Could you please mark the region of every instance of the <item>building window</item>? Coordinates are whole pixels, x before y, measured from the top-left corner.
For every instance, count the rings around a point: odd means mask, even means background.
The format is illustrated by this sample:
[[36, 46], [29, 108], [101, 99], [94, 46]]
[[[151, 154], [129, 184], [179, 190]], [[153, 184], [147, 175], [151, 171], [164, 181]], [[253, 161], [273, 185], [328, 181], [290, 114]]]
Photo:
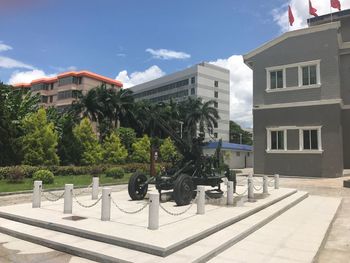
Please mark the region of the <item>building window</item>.
[[75, 99], [79, 97], [81, 95], [81, 91], [77, 90], [68, 90], [66, 91], [58, 92], [58, 95], [57, 100], [61, 100], [75, 98]]
[[43, 103], [47, 103], [48, 101], [48, 97], [46, 96], [41, 96], [41, 102]]
[[236, 152], [236, 156], [239, 157], [240, 157], [240, 152]]
[[300, 134], [299, 138], [300, 142], [300, 150], [321, 150], [321, 127], [312, 127], [305, 129], [307, 128], [300, 129], [299, 135]]
[[214, 103], [214, 107], [217, 108], [218, 108], [218, 102], [215, 101]]
[[164, 92], [185, 86], [189, 85], [189, 79], [184, 79], [186, 80], [183, 80], [173, 83], [163, 86], [157, 88], [134, 94], [134, 98], [137, 99], [143, 98], [149, 96]]
[[214, 97], [217, 98], [218, 98], [218, 91], [214, 91]]
[[283, 70], [279, 70], [277, 71], [271, 71], [270, 74], [270, 89], [284, 88], [283, 77]]
[[214, 87], [218, 87], [219, 86], [219, 82], [215, 80], [214, 83]]
[[191, 84], [195, 84], [195, 77], [192, 77], [191, 80]]
[[50, 103], [54, 102], [53, 101], [53, 96], [50, 96]]
[[218, 138], [218, 133], [215, 132], [214, 134], [214, 138]]
[[305, 86], [313, 85], [317, 84], [317, 66], [315, 65], [309, 65], [311, 66], [306, 66], [302, 67], [302, 85]]
[[50, 89], [53, 90], [54, 88], [54, 83], [51, 83], [50, 85]]
[[286, 130], [280, 129], [268, 129], [267, 138], [267, 150], [286, 150], [287, 143]]
[[195, 95], [195, 89], [193, 88], [191, 88], [191, 95]]
[[247, 153], [247, 157], [250, 157], [250, 153], [248, 151]]
[[218, 122], [214, 123], [214, 128], [218, 128], [218, 123], [216, 123]]

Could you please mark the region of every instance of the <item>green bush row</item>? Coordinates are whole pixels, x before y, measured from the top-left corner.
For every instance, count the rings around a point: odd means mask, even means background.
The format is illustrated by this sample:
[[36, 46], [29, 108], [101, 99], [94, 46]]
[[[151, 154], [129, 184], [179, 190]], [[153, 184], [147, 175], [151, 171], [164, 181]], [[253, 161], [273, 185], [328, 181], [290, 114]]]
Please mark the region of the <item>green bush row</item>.
[[[0, 179], [6, 179], [15, 182], [18, 177], [27, 178], [32, 178], [35, 173], [41, 170], [47, 170], [51, 172], [56, 176], [77, 175], [88, 174], [92, 175], [96, 175], [105, 174], [108, 169], [116, 167], [123, 169], [127, 173], [131, 173], [139, 171], [146, 173], [150, 172], [149, 171], [149, 164], [143, 163], [126, 163], [128, 164], [116, 165], [107, 165], [85, 166], [30, 166], [26, 165], [14, 166], [0, 167]], [[168, 166], [168, 163], [157, 164], [158, 171], [160, 166]]]

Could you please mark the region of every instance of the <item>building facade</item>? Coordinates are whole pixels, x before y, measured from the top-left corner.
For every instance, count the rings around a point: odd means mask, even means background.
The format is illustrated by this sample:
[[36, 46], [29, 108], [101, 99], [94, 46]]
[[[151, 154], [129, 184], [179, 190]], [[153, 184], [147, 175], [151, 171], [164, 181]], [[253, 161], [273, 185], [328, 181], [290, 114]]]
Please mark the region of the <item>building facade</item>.
[[[254, 158], [253, 147], [249, 145], [231, 143], [223, 142], [221, 147], [221, 151], [223, 155], [224, 163], [228, 165], [230, 169], [236, 169], [249, 168], [253, 167], [253, 162]], [[210, 156], [214, 155], [218, 146], [218, 142], [213, 142], [203, 147], [203, 153]]]
[[55, 77], [49, 78], [43, 78], [35, 80], [30, 83], [24, 83], [16, 84], [15, 87], [20, 88], [29, 89], [33, 94], [38, 93], [41, 97], [41, 105], [46, 107], [53, 106], [61, 110], [63, 110], [68, 107], [77, 99], [80, 94], [86, 94], [91, 89], [101, 85], [102, 84], [106, 84], [110, 88], [120, 88], [123, 86], [121, 82], [87, 71], [83, 71], [75, 72], [73, 71], [60, 74]]
[[320, 177], [335, 177], [342, 176], [344, 168], [350, 168], [350, 76], [349, 72], [350, 64], [350, 9], [339, 12], [310, 19], [308, 28], [288, 32], [251, 52], [244, 56], [245, 63], [253, 70], [254, 163], [254, 172], [258, 174], [271, 174], [278, 173], [284, 175]]
[[230, 100], [230, 74], [229, 70], [207, 63], [201, 63], [199, 64], [184, 70], [132, 87], [131, 89], [134, 93], [134, 96], [136, 100], [144, 99], [153, 102], [165, 102], [171, 99], [174, 101], [182, 101], [190, 96], [195, 97], [201, 97], [204, 101], [215, 100], [214, 106], [217, 108], [220, 116], [217, 127], [214, 127], [213, 134], [212, 136], [219, 139], [220, 138], [224, 141], [229, 141], [229, 122]]

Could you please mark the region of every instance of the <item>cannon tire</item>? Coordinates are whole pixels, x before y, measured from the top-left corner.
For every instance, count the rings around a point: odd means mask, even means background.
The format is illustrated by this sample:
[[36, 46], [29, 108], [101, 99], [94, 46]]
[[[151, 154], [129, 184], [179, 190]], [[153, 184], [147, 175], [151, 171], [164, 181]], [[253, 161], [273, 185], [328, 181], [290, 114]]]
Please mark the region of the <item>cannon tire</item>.
[[192, 178], [186, 174], [182, 174], [180, 175], [179, 175], [175, 182], [174, 189], [174, 199], [177, 205], [180, 206], [191, 204], [190, 203], [193, 198], [194, 194], [194, 186]]
[[128, 193], [132, 200], [140, 200], [144, 199], [145, 195], [147, 194], [148, 188], [148, 184], [143, 184], [147, 181], [147, 177], [145, 174], [136, 172], [130, 178], [128, 184]]

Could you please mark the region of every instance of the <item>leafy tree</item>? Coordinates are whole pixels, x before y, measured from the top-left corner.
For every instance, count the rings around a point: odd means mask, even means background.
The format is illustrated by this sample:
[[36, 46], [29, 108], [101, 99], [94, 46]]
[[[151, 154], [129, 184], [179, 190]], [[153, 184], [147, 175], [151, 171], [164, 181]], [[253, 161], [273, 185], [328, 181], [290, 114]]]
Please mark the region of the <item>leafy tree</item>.
[[162, 160], [168, 162], [174, 162], [178, 160], [180, 156], [172, 140], [169, 137], [165, 139], [160, 147], [160, 155]]
[[23, 130], [21, 126], [21, 123], [24, 118], [30, 114], [37, 111], [39, 98], [37, 96], [33, 96], [30, 92], [19, 89], [14, 89], [12, 86], [6, 85], [0, 82], [0, 165], [12, 165], [21, 163], [23, 158], [22, 153], [22, 146], [19, 139], [23, 134]]
[[119, 137], [117, 133], [113, 132], [107, 137], [106, 138], [103, 144], [103, 158], [104, 162], [112, 164], [117, 164], [124, 163], [128, 155], [128, 153], [127, 149], [123, 146]]
[[122, 143], [129, 153], [131, 153], [132, 148], [132, 144], [136, 141], [136, 134], [134, 130], [132, 128], [120, 127], [121, 128], [117, 129], [117, 133]]
[[240, 144], [240, 143], [250, 145], [254, 144], [253, 143], [252, 138], [252, 134], [249, 132], [242, 129], [240, 125], [239, 125], [233, 121], [230, 121], [230, 142]]
[[92, 126], [90, 122], [86, 117], [73, 129], [73, 133], [76, 139], [81, 150], [81, 155], [80, 164], [85, 165], [99, 164], [102, 160], [102, 150], [96, 135], [93, 130]]
[[33, 113], [28, 116], [24, 118], [22, 126], [25, 134], [21, 139], [22, 145], [23, 147], [24, 159], [23, 163], [31, 165], [59, 165], [59, 159], [57, 153], [58, 136], [54, 128], [53, 123], [47, 121], [46, 110], [42, 108], [37, 111], [37, 113]]
[[79, 121], [80, 117], [72, 111], [63, 112], [63, 113], [59, 112], [56, 108], [51, 107], [47, 109], [47, 114], [48, 120], [52, 121], [58, 134], [58, 153], [62, 165], [79, 164], [81, 156], [81, 149], [79, 144], [73, 133], [73, 129]]
[[150, 148], [151, 144], [150, 139], [148, 136], [149, 135], [144, 135], [143, 137], [139, 139], [134, 143], [132, 145], [133, 152], [131, 158], [133, 161], [138, 162], [150, 162]]

